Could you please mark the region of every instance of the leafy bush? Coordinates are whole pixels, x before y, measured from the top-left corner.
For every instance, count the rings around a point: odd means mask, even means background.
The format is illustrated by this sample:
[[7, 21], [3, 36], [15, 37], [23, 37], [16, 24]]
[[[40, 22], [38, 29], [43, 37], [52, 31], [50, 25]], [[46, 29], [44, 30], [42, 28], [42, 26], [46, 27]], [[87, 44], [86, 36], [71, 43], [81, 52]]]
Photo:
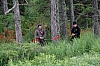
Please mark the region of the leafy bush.
[[33, 60], [22, 60], [24, 61], [12, 62], [14, 61], [10, 60], [8, 66], [99, 66], [100, 64], [100, 54], [96, 53], [92, 54], [87, 54], [85, 53], [81, 56], [71, 57], [73, 58], [64, 57], [64, 60], [56, 59], [55, 55], [54, 54], [50, 55], [45, 55], [44, 53], [40, 53], [40, 55], [35, 57]]
[[11, 43], [13, 44], [1, 44], [0, 47], [0, 66], [2, 66], [6, 64], [7, 64], [9, 59], [13, 59], [13, 61], [17, 60], [15, 61], [19, 60], [23, 60], [24, 58], [28, 59], [32, 59], [33, 57], [37, 55], [41, 52], [43, 52], [45, 48], [43, 48], [40, 46], [36, 45], [33, 43], [29, 44], [31, 43], [28, 43], [20, 45], [15, 44]]
[[34, 66], [48, 66], [46, 65], [51, 66], [74, 66], [72, 65], [79, 66], [98, 66], [100, 61], [100, 48], [99, 50], [100, 42], [100, 38], [95, 38], [92, 32], [88, 32], [84, 34], [82, 34], [80, 39], [74, 39], [73, 42], [69, 42], [68, 40], [62, 40], [58, 43], [54, 44], [50, 42], [51, 43], [49, 43], [45, 46], [42, 47], [34, 43], [25, 43], [21, 45], [18, 45], [14, 43], [10, 44], [1, 44], [0, 47], [0, 54], [1, 52], [0, 57], [1, 63], [0, 65], [2, 66], [6, 64], [8, 64], [8, 66], [23, 66], [27, 65]]

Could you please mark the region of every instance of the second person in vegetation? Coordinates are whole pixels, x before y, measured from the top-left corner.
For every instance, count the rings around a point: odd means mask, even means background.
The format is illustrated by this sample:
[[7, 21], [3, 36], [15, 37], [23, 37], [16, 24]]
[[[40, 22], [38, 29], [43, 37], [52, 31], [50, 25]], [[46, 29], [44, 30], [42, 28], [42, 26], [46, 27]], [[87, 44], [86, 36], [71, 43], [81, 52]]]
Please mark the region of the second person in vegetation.
[[74, 38], [80, 38], [80, 29], [76, 22], [74, 20], [73, 25], [73, 27], [71, 31], [71, 37], [70, 41], [73, 41]]

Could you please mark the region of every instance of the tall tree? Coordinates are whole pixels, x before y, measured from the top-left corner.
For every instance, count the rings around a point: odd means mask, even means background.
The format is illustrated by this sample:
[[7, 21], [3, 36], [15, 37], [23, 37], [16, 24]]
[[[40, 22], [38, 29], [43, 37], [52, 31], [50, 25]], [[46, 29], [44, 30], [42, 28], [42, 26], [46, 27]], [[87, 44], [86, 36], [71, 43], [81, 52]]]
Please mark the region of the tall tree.
[[2, 14], [6, 14], [4, 13], [8, 10], [8, 6], [7, 2], [8, 4], [7, 0], [1, 0], [2, 5], [1, 3], [2, 7]]
[[60, 32], [59, 19], [59, 11], [58, 4], [58, 0], [51, 0], [51, 33], [53, 41], [54, 42], [58, 41], [58, 40], [60, 36]]
[[98, 0], [94, 0], [94, 35], [97, 36], [99, 35], [99, 31], [98, 22]]
[[63, 38], [67, 38], [68, 36], [67, 25], [66, 21], [67, 23], [67, 18], [66, 9], [66, 5], [65, 0], [61, 0], [61, 5], [62, 15], [61, 19], [62, 17], [62, 34]]
[[69, 0], [70, 12], [70, 28], [72, 29], [74, 18], [74, 13], [73, 4], [73, 0]]
[[22, 35], [21, 22], [20, 16], [19, 5], [19, 1], [17, 0], [13, 0], [13, 4], [17, 4], [16, 5], [14, 9], [14, 14], [15, 26], [16, 36], [16, 40], [18, 43], [22, 43]]

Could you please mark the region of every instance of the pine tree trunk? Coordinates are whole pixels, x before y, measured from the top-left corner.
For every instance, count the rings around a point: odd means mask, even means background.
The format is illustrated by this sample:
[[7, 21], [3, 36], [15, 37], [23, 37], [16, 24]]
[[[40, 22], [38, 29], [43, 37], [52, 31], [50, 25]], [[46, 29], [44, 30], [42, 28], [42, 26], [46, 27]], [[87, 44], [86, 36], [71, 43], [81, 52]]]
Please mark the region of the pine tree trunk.
[[61, 5], [62, 15], [61, 19], [62, 17], [62, 34], [63, 38], [67, 38], [68, 36], [67, 25], [66, 21], [67, 23], [67, 16], [66, 9], [66, 5], [65, 0], [61, 0]]
[[57, 15], [56, 15], [57, 27], [57, 36], [60, 36], [60, 30], [59, 19], [59, 9], [58, 5], [59, 7], [58, 0], [56, 0], [56, 11]]
[[88, 25], [88, 20], [86, 20], [87, 28], [88, 29], [89, 28]]
[[2, 4], [1, 3], [2, 7], [2, 12], [3, 16], [8, 9], [8, 5], [7, 2], [8, 4], [7, 0], [1, 0]]
[[59, 19], [59, 11], [58, 4], [58, 0], [51, 0], [51, 34], [53, 41], [54, 42], [58, 41], [57, 35], [58, 36], [60, 36], [60, 32]]
[[[89, 23], [87, 18], [86, 20], [86, 27], [88, 30], [89, 27]], [[86, 16], [88, 19], [88, 14]]]
[[98, 22], [98, 0], [94, 0], [94, 35], [97, 36], [99, 35], [99, 28], [98, 25], [99, 27]]
[[70, 5], [70, 27], [72, 30], [74, 18], [74, 13], [73, 4], [73, 0], [69, 0], [69, 5], [70, 3], [69, 7]]
[[16, 7], [14, 9], [14, 17], [15, 25], [16, 37], [16, 42], [21, 43], [22, 43], [22, 35], [21, 24], [20, 13], [19, 8], [19, 4], [18, 0], [13, 0], [13, 4], [17, 3], [16, 4]]

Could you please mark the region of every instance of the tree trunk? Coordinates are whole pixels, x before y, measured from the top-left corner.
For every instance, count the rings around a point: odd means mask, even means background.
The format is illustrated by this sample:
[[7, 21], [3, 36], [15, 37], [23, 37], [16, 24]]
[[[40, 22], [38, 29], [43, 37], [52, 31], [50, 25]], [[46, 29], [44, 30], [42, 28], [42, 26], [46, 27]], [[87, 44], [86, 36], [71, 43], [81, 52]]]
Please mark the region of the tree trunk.
[[99, 35], [99, 31], [98, 18], [98, 0], [94, 0], [94, 35], [97, 36]]
[[19, 8], [19, 4], [18, 0], [13, 0], [13, 4], [17, 3], [16, 4], [16, 7], [14, 9], [14, 16], [15, 26], [16, 36], [16, 40], [18, 43], [22, 43], [22, 35], [21, 24], [20, 13]]
[[67, 38], [68, 36], [67, 25], [66, 21], [67, 23], [67, 18], [66, 9], [66, 5], [65, 0], [61, 0], [61, 5], [62, 15], [61, 19], [62, 17], [62, 34], [63, 38]]
[[[86, 27], [88, 30], [89, 27], [89, 23], [87, 18], [86, 20]], [[88, 14], [86, 16], [88, 19]]]
[[8, 9], [8, 5], [7, 2], [8, 4], [7, 0], [1, 0], [2, 4], [1, 3], [2, 7], [2, 12], [3, 16]]
[[86, 20], [87, 28], [88, 29], [89, 28], [88, 25], [88, 20]]
[[73, 0], [69, 0], [70, 12], [70, 27], [72, 30], [74, 18], [74, 13], [73, 4]]
[[58, 0], [51, 0], [51, 33], [53, 41], [54, 42], [58, 41], [59, 38], [57, 37], [60, 36], [60, 32], [59, 19], [59, 11], [58, 4]]

